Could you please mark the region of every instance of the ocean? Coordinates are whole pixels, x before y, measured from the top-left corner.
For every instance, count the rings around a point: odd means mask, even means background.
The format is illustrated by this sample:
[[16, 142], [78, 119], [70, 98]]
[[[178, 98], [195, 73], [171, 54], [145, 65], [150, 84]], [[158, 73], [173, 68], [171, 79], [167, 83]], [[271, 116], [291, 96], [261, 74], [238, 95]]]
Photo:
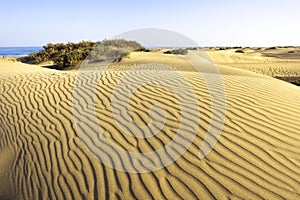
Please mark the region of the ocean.
[[29, 53], [37, 52], [43, 49], [42, 47], [0, 47], [0, 57], [10, 57], [25, 56], [31, 54]]

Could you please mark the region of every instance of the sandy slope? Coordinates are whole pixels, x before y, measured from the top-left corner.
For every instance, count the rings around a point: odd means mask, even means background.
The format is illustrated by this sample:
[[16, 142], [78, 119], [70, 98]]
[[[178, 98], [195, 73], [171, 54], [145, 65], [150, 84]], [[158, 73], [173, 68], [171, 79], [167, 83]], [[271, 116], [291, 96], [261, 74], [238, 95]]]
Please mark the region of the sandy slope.
[[217, 64], [221, 64], [248, 70], [253, 71], [257, 73], [274, 77], [300, 77], [300, 59], [299, 48], [295, 47], [291, 48], [282, 48], [278, 47], [275, 49], [269, 50], [265, 48], [261, 48], [259, 51], [257, 48], [239, 48], [245, 53], [238, 53], [234, 52], [238, 49], [218, 50], [208, 50], [207, 52], [211, 59]]
[[[199, 148], [202, 144], [210, 121], [210, 96], [204, 80], [200, 78], [197, 73], [184, 69], [181, 73], [191, 84], [199, 102], [199, 108], [201, 112], [191, 115], [190, 123], [200, 120], [195, 139], [184, 155], [168, 167], [152, 172], [139, 174], [121, 172], [105, 166], [96, 159], [77, 136], [78, 128], [92, 128], [83, 126], [90, 123], [89, 115], [82, 118], [82, 127], [75, 125], [72, 104], [76, 72], [72, 71], [62, 72], [13, 62], [1, 61], [0, 70], [0, 199], [49, 199], [78, 199], [82, 198], [95, 199], [152, 199], [175, 199], [179, 198], [188, 199], [300, 199], [300, 88], [278, 80], [224, 67], [219, 66], [226, 91], [227, 104], [226, 118], [221, 137], [212, 152], [205, 158], [199, 159]], [[147, 113], [152, 104], [161, 103], [167, 111], [167, 121], [160, 133], [151, 138], [138, 140], [125, 134], [113, 118], [110, 103], [114, 87], [126, 72], [118, 71], [113, 68], [104, 74], [96, 91], [95, 108], [99, 123], [105, 131], [106, 137], [127, 150], [145, 152], [157, 149], [169, 142], [178, 128], [180, 105], [172, 92], [154, 85], [148, 85], [136, 91], [132, 97], [130, 114], [137, 124], [144, 125], [150, 122]], [[169, 70], [132, 70], [131, 77], [123, 80], [127, 84], [154, 76], [166, 77], [173, 75]], [[81, 74], [79, 82], [86, 87], [80, 89], [85, 92], [96, 78], [96, 71], [88, 71]], [[133, 56], [123, 63], [124, 69], [132, 67], [133, 63], [139, 60], [138, 56]], [[164, 60], [178, 68], [182, 66], [169, 59]], [[117, 93], [120, 104], [124, 103], [123, 93]], [[92, 134], [91, 139], [96, 142], [100, 138]], [[91, 107], [81, 108], [88, 114]], [[174, 82], [182, 82], [174, 76]], [[218, 75], [210, 74], [211, 79]], [[83, 93], [79, 98], [86, 98]], [[157, 61], [163, 62], [160, 56]]]

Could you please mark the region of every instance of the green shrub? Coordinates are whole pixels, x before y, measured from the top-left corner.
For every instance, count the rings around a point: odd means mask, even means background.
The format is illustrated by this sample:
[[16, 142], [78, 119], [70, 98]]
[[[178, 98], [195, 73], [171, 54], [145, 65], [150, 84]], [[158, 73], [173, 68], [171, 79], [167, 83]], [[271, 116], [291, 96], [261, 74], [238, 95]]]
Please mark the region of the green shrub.
[[274, 47], [270, 47], [268, 48], [264, 49], [266, 50], [276, 50], [278, 48]]
[[36, 53], [33, 53], [26, 57], [20, 59], [23, 62], [34, 64], [39, 64], [43, 62], [52, 61], [57, 65], [59, 69], [62, 69], [69, 66], [73, 66], [75, 65], [86, 57], [93, 49], [95, 45], [95, 43], [87, 41], [82, 41], [78, 43], [70, 43], [70, 42], [66, 44], [60, 43], [54, 44], [50, 43], [45, 46], [43, 46], [44, 49]]
[[144, 47], [138, 43], [134, 41], [128, 41], [121, 39], [117, 39], [115, 40], [105, 40], [101, 42], [94, 43], [89, 41], [82, 41], [78, 43], [66, 43], [68, 44], [60, 43], [54, 44], [50, 43], [44, 46], [42, 51], [35, 53], [33, 53], [26, 57], [21, 58], [20, 61], [27, 63], [34, 64], [38, 64], [49, 61], [53, 61], [57, 68], [58, 69], [64, 69], [64, 68], [77, 65], [79, 63], [89, 56], [88, 59], [95, 61], [105, 61], [109, 60], [116, 61], [120, 61], [121, 59], [132, 51], [145, 51]]
[[106, 61], [111, 61], [118, 62], [122, 60], [122, 58], [129, 54], [130, 52], [135, 51], [146, 51], [146, 49], [141, 45], [135, 41], [128, 41], [121, 39], [117, 39], [113, 40], [105, 40], [97, 44], [95, 48], [91, 53], [89, 59], [95, 61], [95, 62]]
[[236, 50], [235, 53], [244, 53], [244, 51], [242, 50]]
[[164, 54], [168, 54], [181, 55], [186, 55], [188, 53], [188, 49], [175, 49], [173, 50], [169, 50], [164, 52]]

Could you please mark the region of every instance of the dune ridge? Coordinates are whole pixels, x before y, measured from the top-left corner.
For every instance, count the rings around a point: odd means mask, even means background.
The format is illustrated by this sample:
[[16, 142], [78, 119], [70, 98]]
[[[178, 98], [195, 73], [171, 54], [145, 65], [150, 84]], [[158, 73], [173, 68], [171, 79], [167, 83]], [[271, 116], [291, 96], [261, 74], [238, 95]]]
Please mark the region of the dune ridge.
[[[127, 135], [113, 118], [111, 104], [112, 92], [125, 71], [109, 70], [104, 73], [95, 93], [95, 105], [80, 108], [79, 113], [83, 112], [82, 123], [75, 125], [72, 103], [77, 100], [73, 95], [75, 80], [83, 86], [79, 98], [88, 101], [89, 96], [84, 94], [98, 77], [96, 72], [92, 70], [84, 72], [76, 79], [77, 71], [55, 71], [34, 66], [10, 63], [0, 64], [0, 96], [0, 175], [1, 181], [0, 197], [15, 199], [81, 199], [200, 199], [300, 199], [300, 95], [298, 87], [267, 77], [243, 74], [236, 71], [229, 73], [224, 72], [221, 76], [226, 92], [226, 119], [221, 135], [215, 148], [204, 159], [199, 159], [199, 148], [203, 143], [211, 118], [210, 97], [205, 81], [198, 76], [197, 72], [187, 71], [180, 72], [191, 84], [199, 102], [199, 112], [191, 110], [190, 123], [198, 123], [199, 127], [192, 144], [178, 160], [165, 168], [153, 172], [143, 173], [128, 173], [109, 168], [100, 162], [90, 151], [105, 147], [97, 146], [98, 134], [90, 135], [91, 146], [89, 150], [78, 135], [78, 129], [93, 129], [89, 124], [99, 123], [104, 130], [105, 136], [125, 150], [140, 152], [149, 152], [164, 146], [175, 136], [180, 118], [180, 105], [176, 96], [165, 88], [149, 84], [137, 90], [132, 97], [130, 103], [130, 114], [136, 124], [143, 125], [149, 123], [148, 111], [152, 104], [160, 103], [166, 110], [167, 121], [161, 132], [153, 137], [141, 140]], [[159, 71], [143, 69], [133, 71], [125, 84], [155, 75], [163, 77], [173, 75], [168, 70]], [[97, 122], [89, 121], [93, 110], [97, 116]], [[125, 103], [122, 92], [116, 96], [121, 104]], [[112, 155], [108, 151], [107, 158], [113, 160]], [[209, 74], [207, 77], [214, 78], [217, 74]], [[174, 78], [174, 82], [179, 84], [181, 80]], [[26, 74], [19, 69], [26, 67]], [[148, 167], [141, 162], [139, 167]], [[123, 163], [123, 165], [130, 165], [133, 163]], [[117, 162], [123, 162], [119, 157]], [[159, 118], [159, 113], [154, 113]], [[188, 130], [183, 134], [189, 134]]]

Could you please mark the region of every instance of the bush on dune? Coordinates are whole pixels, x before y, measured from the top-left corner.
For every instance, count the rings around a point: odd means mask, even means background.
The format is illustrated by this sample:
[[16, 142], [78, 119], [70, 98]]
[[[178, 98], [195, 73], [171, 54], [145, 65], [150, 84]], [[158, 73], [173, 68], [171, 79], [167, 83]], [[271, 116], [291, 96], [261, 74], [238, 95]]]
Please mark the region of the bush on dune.
[[62, 43], [60, 43], [54, 44], [50, 43], [42, 47], [45, 48], [37, 53], [33, 53], [26, 57], [21, 58], [20, 61], [27, 63], [34, 64], [38, 64], [49, 61], [53, 61], [57, 67], [58, 69], [62, 69], [66, 67], [73, 66], [75, 65], [85, 58], [93, 49], [95, 45], [95, 43], [87, 41], [82, 41], [78, 43], [72, 43], [70, 42], [66, 44]]
[[246, 53], [242, 50], [236, 50], [235, 53]]
[[114, 39], [112, 40], [104, 40], [100, 42], [97, 43], [97, 46], [112, 46], [118, 48], [122, 48], [127, 47], [133, 49], [137, 51], [139, 50], [140, 51], [145, 50], [145, 49], [142, 45], [135, 41], [130, 41], [122, 39]]
[[106, 61], [110, 60], [111, 61], [118, 62], [122, 60], [122, 58], [123, 58], [131, 52], [134, 51], [146, 51], [146, 49], [140, 44], [135, 41], [128, 41], [121, 39], [118, 39], [114, 40], [105, 40], [97, 44], [95, 48], [91, 53], [89, 59], [96, 62]]
[[276, 50], [278, 48], [274, 47], [270, 47], [268, 48], [264, 49], [266, 50]]
[[89, 55], [88, 59], [95, 61], [105, 61], [107, 60], [120, 61], [121, 59], [132, 51], [143, 51], [146, 49], [141, 45], [134, 41], [128, 41], [121, 39], [115, 40], [105, 40], [101, 42], [96, 43], [88, 41], [82, 41], [78, 43], [71, 43], [63, 44], [65, 43], [49, 44], [43, 46], [43, 50], [39, 52], [30, 54], [29, 56], [21, 58], [19, 61], [32, 64], [38, 64], [49, 61], [53, 61], [57, 68], [58, 69], [63, 69], [69, 67], [74, 66], [78, 64], [82, 61]]
[[294, 80], [289, 83], [291, 83], [295, 85], [300, 86], [300, 78], [296, 79], [298, 80]]
[[169, 50], [164, 52], [164, 54], [168, 54], [181, 55], [186, 55], [188, 53], [188, 49], [172, 49], [174, 50]]

